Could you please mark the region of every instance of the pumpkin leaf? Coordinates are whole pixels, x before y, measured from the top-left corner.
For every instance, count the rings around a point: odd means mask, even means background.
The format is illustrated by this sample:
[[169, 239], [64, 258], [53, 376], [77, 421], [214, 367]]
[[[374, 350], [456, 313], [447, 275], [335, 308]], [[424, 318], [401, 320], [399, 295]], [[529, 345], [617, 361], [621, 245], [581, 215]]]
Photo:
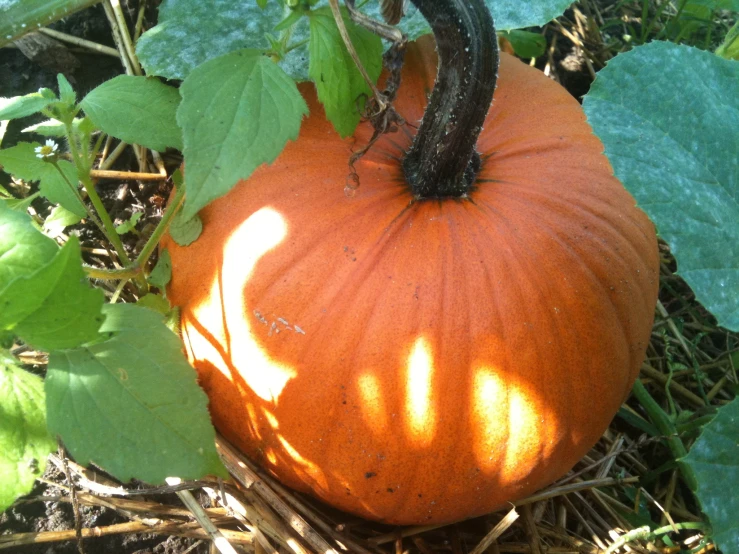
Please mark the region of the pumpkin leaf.
[[713, 539], [724, 552], [737, 552], [736, 548], [739, 543], [739, 520], [736, 516], [739, 511], [739, 499], [733, 486], [726, 485], [739, 483], [739, 443], [737, 439], [737, 431], [739, 427], [739, 398], [720, 408], [715, 418], [705, 426], [701, 435], [693, 445], [688, 455], [682, 461], [692, 467], [698, 481], [697, 495], [705, 514], [710, 518]]
[[[137, 43], [137, 54], [148, 75], [157, 75], [170, 79], [185, 79], [193, 69], [207, 61], [240, 49], [249, 48], [260, 49], [269, 48], [270, 42], [264, 37], [286, 16], [281, 2], [269, 2], [262, 8], [254, 0], [166, 0], [160, 5], [158, 24], [141, 36]], [[292, 49], [282, 57], [279, 64], [286, 73], [297, 80], [308, 80], [308, 61], [307, 46], [303, 45]], [[290, 45], [299, 45], [308, 39], [308, 23], [304, 18], [292, 28]]]
[[[571, 0], [532, 0], [525, 2], [518, 0], [484, 0], [490, 10], [497, 31], [507, 31], [527, 27], [542, 26], [562, 14], [572, 2]], [[408, 2], [408, 8], [406, 14], [401, 20], [398, 27], [408, 36], [409, 40], [414, 40], [421, 36], [431, 32], [430, 27], [417, 8]], [[361, 10], [378, 21], [382, 20], [379, 2], [370, 2]]]
[[239, 180], [248, 178], [259, 165], [272, 162], [280, 153], [288, 140], [297, 138], [303, 115], [308, 114], [308, 108], [294, 81], [269, 59], [256, 50], [240, 50], [204, 63], [192, 71], [181, 87], [182, 103], [176, 115], [184, 137], [184, 155], [187, 168], [187, 196], [182, 210], [182, 217], [190, 220], [204, 205], [228, 192]]
[[56, 443], [47, 431], [43, 384], [42, 379], [18, 367], [13, 360], [0, 353], [0, 420], [0, 513], [9, 507], [17, 497], [30, 492], [36, 478], [43, 474], [48, 454], [56, 448]]
[[[360, 119], [361, 96], [367, 97], [371, 92], [347, 50], [341, 37], [330, 8], [322, 8], [310, 12], [310, 59], [309, 74], [316, 86], [318, 97], [323, 104], [328, 118], [342, 137], [351, 136]], [[382, 44], [380, 38], [372, 33], [354, 24], [342, 9], [342, 14], [352, 42], [370, 78], [376, 82], [382, 68]]]
[[95, 338], [103, 319], [101, 312], [104, 296], [101, 290], [92, 288], [87, 284], [81, 262], [81, 254], [78, 239], [73, 235], [50, 262], [28, 276], [22, 276], [15, 279], [0, 291], [0, 328], [9, 329], [35, 347], [45, 350], [72, 348]]
[[51, 163], [37, 157], [34, 149], [40, 145], [36, 143], [27, 143], [23, 142], [6, 149], [0, 150], [0, 163], [6, 172], [26, 181], [38, 181], [41, 194], [51, 202], [59, 204], [80, 217], [87, 217], [87, 212], [84, 206], [66, 181], [76, 186], [78, 181], [76, 169], [71, 162], [64, 160], [57, 160], [58, 169]]
[[87, 94], [80, 104], [87, 115], [97, 127], [106, 133], [127, 142], [139, 144], [161, 152], [168, 147], [182, 149], [182, 136], [176, 122], [176, 111], [181, 99], [176, 88], [161, 83], [158, 79], [136, 76], [120, 75], [100, 85]]
[[177, 476], [186, 479], [196, 479], [208, 474], [227, 475], [215, 449], [215, 434], [207, 410], [207, 397], [197, 384], [195, 373], [184, 357], [179, 338], [165, 326], [160, 315], [147, 308], [131, 305], [105, 305], [106, 320], [100, 330], [108, 339], [71, 350], [51, 352], [46, 382], [48, 424], [50, 432], [60, 435], [78, 462], [86, 465], [92, 461], [124, 482], [135, 478], [151, 483], [163, 483], [166, 477]]
[[502, 33], [510, 42], [515, 51], [516, 55], [523, 58], [535, 58], [543, 55], [546, 49], [546, 37], [541, 34], [518, 30], [514, 30], [509, 32]]
[[739, 149], [739, 65], [704, 51], [668, 43], [654, 42], [615, 57], [600, 73], [584, 101], [584, 108], [591, 125], [602, 141], [615, 173], [656, 225], [659, 233], [670, 245], [678, 264], [678, 271], [692, 288], [698, 298], [716, 317], [721, 326], [739, 331], [739, 203], [739, 175], [736, 171], [736, 153]]

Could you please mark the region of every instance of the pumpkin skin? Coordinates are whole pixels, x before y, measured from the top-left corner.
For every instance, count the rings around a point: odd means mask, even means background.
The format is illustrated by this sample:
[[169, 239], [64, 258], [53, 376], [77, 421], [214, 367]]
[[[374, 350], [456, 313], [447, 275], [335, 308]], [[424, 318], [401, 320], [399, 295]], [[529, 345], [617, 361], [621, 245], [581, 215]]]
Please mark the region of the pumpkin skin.
[[[540, 72], [503, 53], [496, 93], [477, 146], [484, 162], [468, 198], [414, 201], [404, 181], [399, 158], [412, 142], [412, 126], [382, 138], [356, 166], [361, 182], [353, 195], [344, 193], [352, 140], [341, 140], [325, 117], [311, 85], [301, 86], [311, 111], [297, 141], [289, 143], [278, 159], [201, 211], [204, 229], [198, 241], [184, 248], [165, 238], [174, 266], [168, 296], [181, 309], [183, 341], [210, 401], [215, 427], [240, 450], [290, 487], [309, 493], [338, 508], [374, 520], [396, 524], [445, 523], [484, 514], [530, 494], [565, 474], [597, 441], [628, 394], [642, 362], [650, 335], [658, 286], [658, 253], [654, 227], [617, 180], [576, 99]], [[436, 75], [436, 54], [431, 40], [409, 46], [396, 109], [411, 123], [420, 120]], [[366, 144], [372, 129], [362, 123], [355, 134], [357, 147]]]

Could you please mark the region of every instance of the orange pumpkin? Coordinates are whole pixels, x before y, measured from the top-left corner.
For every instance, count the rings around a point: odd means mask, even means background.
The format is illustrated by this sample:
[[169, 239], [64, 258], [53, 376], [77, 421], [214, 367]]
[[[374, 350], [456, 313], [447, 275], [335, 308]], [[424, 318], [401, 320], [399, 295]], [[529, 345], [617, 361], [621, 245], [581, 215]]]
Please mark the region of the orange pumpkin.
[[[414, 126], [384, 137], [356, 164], [361, 184], [352, 196], [344, 192], [351, 146], [365, 145], [372, 131], [367, 124], [360, 125], [353, 140], [341, 140], [326, 119], [310, 85], [301, 86], [311, 112], [296, 142], [289, 143], [280, 157], [202, 211], [203, 235], [188, 248], [166, 240], [174, 269], [168, 297], [182, 309], [182, 331], [187, 352], [209, 397], [215, 426], [242, 451], [288, 485], [362, 517], [396, 524], [443, 523], [483, 514], [529, 494], [566, 473], [599, 438], [629, 392], [646, 352], [658, 287], [658, 255], [654, 227], [615, 177], [576, 100], [537, 70], [503, 54], [494, 101], [477, 144], [483, 161], [475, 186], [464, 199], [415, 200], [405, 184], [400, 159], [411, 144]], [[436, 73], [436, 57], [431, 40], [409, 47], [396, 108], [411, 124], [421, 119]]]

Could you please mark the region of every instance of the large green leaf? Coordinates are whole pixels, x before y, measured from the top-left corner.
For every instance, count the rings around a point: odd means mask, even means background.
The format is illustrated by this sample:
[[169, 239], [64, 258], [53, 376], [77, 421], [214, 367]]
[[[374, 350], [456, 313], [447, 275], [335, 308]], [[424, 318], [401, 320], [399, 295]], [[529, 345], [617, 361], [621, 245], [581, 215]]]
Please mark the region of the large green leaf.
[[176, 88], [161, 83], [158, 79], [125, 75], [120, 75], [98, 86], [85, 96], [81, 104], [87, 115], [97, 127], [106, 133], [127, 142], [139, 144], [161, 152], [168, 147], [182, 149], [182, 137], [176, 122], [176, 111], [181, 99]]
[[[562, 14], [572, 2], [571, 0], [531, 0], [524, 2], [520, 0], [484, 0], [490, 10], [493, 17], [496, 30], [503, 31], [543, 25]], [[412, 4], [408, 3], [408, 10], [398, 26], [412, 40], [431, 32], [430, 27], [419, 11]], [[361, 10], [378, 21], [382, 20], [378, 1], [371, 1]]]
[[[323, 103], [326, 115], [343, 138], [352, 134], [361, 117], [358, 108], [361, 104], [358, 100], [371, 94], [371, 90], [364, 80], [344, 44], [330, 8], [321, 8], [310, 13], [310, 59], [309, 74], [316, 86], [319, 99]], [[372, 81], [376, 82], [382, 68], [382, 44], [380, 38], [367, 30], [354, 24], [344, 13], [344, 18], [348, 33], [360, 59]]]
[[0, 353], [0, 513], [10, 506], [17, 497], [30, 491], [36, 478], [43, 474], [48, 454], [57, 447], [47, 430], [43, 385], [42, 379], [19, 368], [11, 360]]
[[0, 11], [2, 15], [0, 19], [0, 46], [9, 43], [26, 33], [54, 22], [74, 12], [85, 8], [101, 0], [1, 0], [0, 5]]
[[108, 339], [76, 349], [51, 353], [46, 381], [48, 423], [50, 432], [60, 435], [77, 461], [85, 465], [92, 461], [123, 481], [135, 478], [151, 483], [162, 483], [166, 477], [175, 476], [185, 479], [196, 479], [208, 474], [227, 475], [215, 450], [215, 435], [207, 410], [207, 397], [197, 384], [196, 375], [183, 356], [180, 339], [163, 324], [161, 315], [142, 307], [118, 304], [105, 306], [106, 320], [101, 331]]
[[[209, 60], [237, 50], [246, 48], [265, 49], [271, 45], [264, 35], [272, 32], [274, 28], [286, 15], [281, 2], [269, 1], [264, 9], [260, 8], [254, 0], [166, 0], [160, 5], [158, 24], [142, 35], [137, 44], [137, 54], [148, 74], [161, 76], [171, 79], [184, 79], [197, 66]], [[280, 63], [285, 72], [296, 80], [308, 80], [308, 48], [304, 45], [289, 52]], [[308, 22], [304, 20], [298, 23], [292, 31], [290, 45], [300, 44], [308, 38]]]
[[40, 233], [33, 225], [29, 216], [23, 213], [15, 211], [8, 207], [5, 202], [0, 202], [0, 294], [10, 283], [16, 279], [29, 276], [47, 264], [57, 253], [59, 249], [54, 241]]
[[204, 63], [192, 71], [181, 87], [182, 103], [177, 113], [177, 120], [183, 132], [185, 161], [188, 168], [186, 182], [187, 196], [181, 216], [188, 220], [210, 201], [226, 193], [238, 180], [247, 178], [260, 164], [272, 162], [283, 149], [287, 140], [297, 138], [302, 118], [308, 111], [307, 105], [300, 94], [294, 81], [269, 59], [256, 50], [240, 50]]
[[73, 213], [81, 217], [86, 217], [87, 213], [85, 208], [70, 186], [76, 187], [78, 182], [76, 169], [71, 162], [64, 160], [57, 160], [58, 169], [51, 163], [37, 157], [35, 151], [39, 144], [23, 142], [6, 149], [0, 150], [0, 164], [6, 172], [26, 181], [39, 181], [39, 187], [43, 195], [51, 202], [60, 204]]
[[739, 496], [736, 489], [739, 484], [739, 398], [719, 409], [718, 414], [704, 429], [701, 435], [683, 461], [691, 466], [698, 480], [697, 494], [705, 514], [709, 517], [712, 527], [714, 540], [725, 554], [739, 554]]
[[[183, 79], [198, 65], [208, 60], [241, 48], [268, 48], [269, 44], [264, 35], [271, 32], [289, 13], [284, 10], [281, 2], [270, 1], [263, 10], [254, 0], [164, 0], [160, 7], [159, 23], [140, 38], [137, 45], [137, 53], [148, 74], [174, 79]], [[499, 31], [542, 25], [562, 14], [572, 2], [568, 0], [486, 0]], [[287, 54], [280, 64], [287, 73], [296, 80], [308, 80], [308, 54], [306, 46], [300, 46]], [[412, 40], [431, 31], [429, 26], [416, 8], [409, 4], [409, 9], [399, 26]], [[289, 45], [299, 45], [308, 38], [308, 23], [303, 17], [292, 30]], [[378, 0], [370, 0], [361, 10], [370, 16], [381, 21]], [[317, 6], [327, 5], [327, 1], [321, 0]]]
[[87, 284], [83, 270], [79, 242], [73, 235], [64, 246], [49, 263], [29, 275], [16, 278], [0, 291], [0, 329], [11, 330], [27, 342], [40, 349], [49, 350], [75, 347], [95, 338], [103, 319], [101, 312], [104, 298], [102, 291], [92, 288]]
[[739, 179], [737, 164], [739, 139], [739, 64], [693, 48], [666, 43], [654, 42], [617, 57], [602, 70], [583, 103], [590, 123], [602, 141], [617, 176], [655, 223], [661, 236], [669, 243], [678, 263], [678, 270], [692, 288], [698, 299], [717, 317], [719, 324], [739, 331]]

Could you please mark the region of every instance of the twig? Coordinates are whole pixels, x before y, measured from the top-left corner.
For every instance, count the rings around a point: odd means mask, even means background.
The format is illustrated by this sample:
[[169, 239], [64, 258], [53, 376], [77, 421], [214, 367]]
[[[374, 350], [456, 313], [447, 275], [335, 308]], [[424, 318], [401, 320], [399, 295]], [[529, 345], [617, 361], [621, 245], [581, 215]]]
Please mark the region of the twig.
[[123, 171], [101, 170], [92, 169], [90, 172], [91, 177], [98, 179], [113, 179], [130, 180], [153, 181], [157, 181], [166, 180], [167, 176], [156, 173], [146, 173]]
[[121, 142], [116, 147], [110, 154], [107, 158], [101, 158], [101, 161], [99, 165], [99, 170], [108, 170], [117, 160], [123, 152], [129, 143]]
[[[222, 554], [237, 554], [236, 551], [223, 534], [212, 522], [201, 506], [195, 499], [190, 491], [184, 490], [176, 493], [180, 499], [192, 513], [196, 520], [205, 531], [218, 551]], [[182, 483], [181, 479], [174, 477], [170, 477], [165, 480], [171, 487]]]
[[386, 102], [384, 96], [380, 93], [375, 84], [369, 76], [355, 49], [350, 37], [340, 10], [338, 0], [329, 0], [329, 4], [342, 39], [357, 68], [360, 72], [364, 80], [371, 90], [380, 111], [386, 110]]
[[85, 552], [82, 540], [82, 523], [76, 494], [76, 488], [72, 479], [63, 445], [59, 439], [58, 441], [58, 453], [61, 463], [62, 469], [68, 482], [75, 523], [75, 528], [74, 530], [79, 554], [85, 554]]
[[138, 76], [142, 75], [142, 72], [128, 28], [127, 23], [120, 4], [120, 0], [105, 0], [105, 4], [109, 4], [111, 7], [115, 18], [118, 24], [118, 29], [127, 55], [133, 70], [133, 74]]
[[507, 514], [480, 542], [469, 554], [481, 554], [487, 550], [489, 546], [495, 542], [515, 521], [519, 516], [514, 507]]
[[231, 474], [245, 486], [254, 489], [308, 544], [317, 552], [324, 554], [338, 554], [336, 550], [332, 547], [298, 514], [280, 498], [260, 478], [245, 462], [241, 455], [221, 437], [217, 437], [216, 444], [224, 464]]
[[[99, 537], [117, 534], [132, 533], [149, 533], [180, 536], [193, 538], [208, 539], [209, 537], [205, 531], [199, 527], [197, 522], [181, 523], [164, 522], [157, 524], [138, 522], [129, 522], [102, 527], [84, 528], [80, 532], [83, 538]], [[75, 530], [32, 533], [22, 533], [7, 535], [0, 535], [0, 549], [7, 549], [23, 545], [73, 540], [77, 537]], [[254, 543], [253, 536], [249, 533], [228, 530], [222, 529], [221, 533], [232, 543], [250, 546]]]
[[38, 31], [46, 35], [61, 41], [76, 45], [94, 52], [118, 58], [120, 58], [119, 52], [113, 48], [71, 35], [52, 29], [45, 27], [38, 29]]

